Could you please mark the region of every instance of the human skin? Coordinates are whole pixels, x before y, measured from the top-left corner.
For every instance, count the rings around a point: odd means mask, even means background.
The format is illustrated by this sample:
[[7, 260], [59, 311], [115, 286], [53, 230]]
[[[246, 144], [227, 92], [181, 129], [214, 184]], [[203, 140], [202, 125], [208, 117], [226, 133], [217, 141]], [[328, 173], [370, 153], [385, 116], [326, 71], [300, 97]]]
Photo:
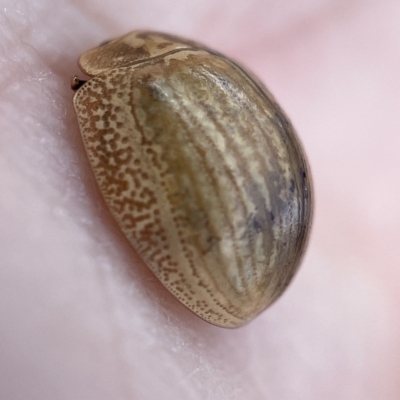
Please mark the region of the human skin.
[[[400, 169], [398, 158], [400, 115], [400, 31], [399, 27], [400, 3], [390, 0], [377, 2], [336, 0], [278, 1], [127, 1], [0, 0], [0, 399], [68, 399], [148, 399], [361, 400], [396, 400], [400, 397], [399, 280], [400, 191], [397, 186]], [[195, 39], [238, 60], [256, 73], [278, 99], [297, 129], [310, 159], [316, 193], [315, 221], [309, 248], [300, 271], [284, 295], [273, 306], [245, 327], [233, 331], [214, 327], [196, 317], [169, 294], [143, 264], [118, 229], [101, 198], [86, 157], [72, 105], [71, 74], [81, 75], [76, 64], [79, 54], [106, 39], [140, 28], [166, 31]]]

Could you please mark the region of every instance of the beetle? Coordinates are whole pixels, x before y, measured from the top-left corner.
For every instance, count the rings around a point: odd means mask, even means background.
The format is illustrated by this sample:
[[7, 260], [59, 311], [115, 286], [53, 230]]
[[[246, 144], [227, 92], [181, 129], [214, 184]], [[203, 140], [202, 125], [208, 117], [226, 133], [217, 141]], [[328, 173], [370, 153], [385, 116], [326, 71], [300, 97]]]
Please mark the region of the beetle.
[[217, 326], [233, 328], [246, 324], [276, 300], [283, 292], [297, 271], [306, 246], [311, 224], [313, 200], [311, 176], [305, 154], [293, 126], [272, 95], [256, 77], [231, 59], [196, 42], [172, 35], [149, 31], [134, 31], [83, 53], [79, 60], [80, 69], [91, 78], [85, 82], [74, 76], [71, 87], [76, 91], [73, 100], [84, 144], [98, 185], [108, 207], [122, 231], [142, 259], [169, 291], [199, 317]]

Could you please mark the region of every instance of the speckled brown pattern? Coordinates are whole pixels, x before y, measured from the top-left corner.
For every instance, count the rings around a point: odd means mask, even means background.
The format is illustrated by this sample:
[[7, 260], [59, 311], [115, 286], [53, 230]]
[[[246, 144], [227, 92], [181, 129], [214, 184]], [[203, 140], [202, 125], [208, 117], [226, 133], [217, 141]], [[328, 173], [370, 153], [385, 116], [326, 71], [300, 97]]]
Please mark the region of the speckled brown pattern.
[[179, 300], [200, 317], [213, 324], [225, 327], [238, 327], [249, 321], [271, 304], [284, 290], [297, 270], [307, 239], [311, 217], [311, 187], [309, 170], [295, 132], [287, 118], [270, 95], [240, 67], [228, 59], [192, 42], [166, 35], [146, 32], [134, 32], [84, 54], [80, 60], [81, 68], [93, 77], [76, 92], [74, 102], [86, 150], [102, 194], [119, 225], [140, 256], [161, 281]]

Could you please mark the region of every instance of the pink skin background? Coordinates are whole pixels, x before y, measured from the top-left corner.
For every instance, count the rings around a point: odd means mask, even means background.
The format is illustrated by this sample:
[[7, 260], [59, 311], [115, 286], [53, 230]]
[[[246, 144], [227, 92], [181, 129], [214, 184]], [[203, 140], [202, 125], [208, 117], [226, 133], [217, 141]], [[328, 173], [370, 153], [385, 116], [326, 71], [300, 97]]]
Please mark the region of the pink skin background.
[[[0, 0], [0, 398], [6, 400], [35, 399], [108, 400], [196, 399], [293, 400], [398, 400], [400, 396], [400, 210], [400, 3], [396, 0], [365, 1], [349, 0], [193, 0], [111, 0]], [[238, 330], [226, 330], [206, 324], [180, 305], [153, 277], [119, 232], [102, 201], [86, 158], [72, 105], [71, 74], [80, 73], [75, 62], [80, 53], [102, 41], [140, 27], [180, 34], [202, 42], [244, 63], [262, 79], [279, 100], [299, 132], [310, 159], [316, 192], [315, 220], [309, 248], [298, 276], [280, 300], [250, 324]]]

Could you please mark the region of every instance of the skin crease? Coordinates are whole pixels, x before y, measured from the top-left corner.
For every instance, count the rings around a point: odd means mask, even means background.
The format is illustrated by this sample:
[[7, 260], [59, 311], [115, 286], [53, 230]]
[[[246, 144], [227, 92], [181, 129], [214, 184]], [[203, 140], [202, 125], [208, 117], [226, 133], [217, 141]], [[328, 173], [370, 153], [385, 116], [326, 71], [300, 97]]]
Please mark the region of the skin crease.
[[[0, 0], [0, 322], [0, 399], [13, 399], [284, 399], [366, 399], [395, 400], [400, 398], [400, 361], [399, 275], [400, 193], [396, 184], [400, 171], [398, 157], [400, 113], [400, 86], [398, 75], [400, 64], [400, 4], [394, 0], [371, 2], [335, 0], [294, 2], [252, 1], [137, 1], [115, 0], [111, 3], [94, 1]], [[301, 270], [281, 300], [250, 324], [235, 331], [213, 327], [194, 316], [169, 294], [138, 259], [115, 225], [99, 195], [84, 151], [72, 105], [71, 75], [79, 72], [76, 62], [79, 54], [105, 40], [138, 28], [156, 29], [190, 37], [223, 52], [249, 67], [264, 81], [286, 111], [298, 131], [310, 160], [316, 191], [316, 206], [313, 234]]]

